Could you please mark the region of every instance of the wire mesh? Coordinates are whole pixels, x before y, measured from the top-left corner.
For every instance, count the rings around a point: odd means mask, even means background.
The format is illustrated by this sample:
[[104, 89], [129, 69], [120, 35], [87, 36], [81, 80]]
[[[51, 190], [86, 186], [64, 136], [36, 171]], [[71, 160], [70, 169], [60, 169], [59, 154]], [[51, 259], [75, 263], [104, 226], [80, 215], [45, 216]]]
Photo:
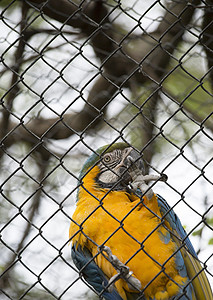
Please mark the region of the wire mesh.
[[[213, 269], [212, 246], [213, 242], [212, 171], [212, 137], [213, 125], [212, 120], [213, 106], [212, 102], [213, 62], [213, 1], [140, 1], [96, 0], [92, 1], [48, 0], [17, 1], [5, 0], [0, 3], [1, 10], [0, 67], [1, 76], [0, 91], [1, 100], [0, 143], [0, 183], [1, 255], [0, 262], [1, 276], [0, 285], [1, 299], [94, 299], [103, 297], [104, 289], [99, 293], [84, 278], [83, 269], [79, 271], [74, 264], [70, 255], [69, 227], [75, 207], [78, 187], [83, 185], [78, 175], [87, 157], [93, 154], [102, 145], [125, 141], [131, 147], [138, 149], [146, 163], [146, 173], [168, 175], [167, 183], [158, 182], [152, 185], [153, 190], [164, 197], [180, 218], [197, 252], [211, 284], [213, 283]], [[160, 264], [143, 248], [143, 243], [153, 234], [152, 230], [144, 241], [140, 241], [140, 249], [161, 267], [159, 271], [138, 295], [138, 299], [143, 299], [143, 293], [161, 273], [173, 280], [165, 270], [165, 264]], [[109, 233], [109, 239], [119, 230], [124, 230], [123, 221], [118, 221], [111, 211], [106, 212], [113, 220], [117, 220], [116, 232]], [[99, 247], [99, 253], [90, 259], [95, 262], [100, 253], [108, 259], [107, 254]], [[164, 223], [163, 218], [154, 231]], [[132, 240], [138, 242], [135, 236], [131, 235]], [[82, 230], [78, 223], [80, 231], [90, 239]], [[103, 200], [99, 205], [103, 209]]]

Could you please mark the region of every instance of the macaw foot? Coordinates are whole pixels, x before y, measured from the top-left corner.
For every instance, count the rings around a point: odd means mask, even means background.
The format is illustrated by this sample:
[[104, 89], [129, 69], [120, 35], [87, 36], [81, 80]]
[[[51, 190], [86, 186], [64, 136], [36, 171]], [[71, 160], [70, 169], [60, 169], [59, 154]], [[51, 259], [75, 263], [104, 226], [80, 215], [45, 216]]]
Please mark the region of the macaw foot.
[[133, 272], [131, 271], [130, 271], [129, 267], [124, 264], [114, 255], [112, 253], [111, 249], [107, 246], [101, 246], [103, 247], [99, 247], [101, 251], [107, 252], [106, 253], [108, 257], [107, 258], [114, 268], [115, 268], [117, 272], [118, 273], [113, 276], [110, 279], [108, 283], [109, 286], [108, 289], [111, 292], [113, 288], [113, 284], [118, 280], [122, 278], [124, 280], [127, 282], [128, 286], [131, 290], [140, 291], [141, 287], [141, 283], [136, 277], [132, 276]]
[[151, 181], [161, 181], [166, 182], [168, 178], [166, 174], [162, 174], [161, 176], [155, 175], [143, 175], [142, 172], [134, 162], [135, 161], [132, 161], [131, 157], [128, 157], [129, 161], [130, 161], [129, 172], [132, 178], [132, 181], [130, 185], [133, 190], [135, 191], [139, 188], [143, 194], [149, 200], [152, 198], [154, 194], [151, 188], [152, 187], [149, 187], [147, 183]]
[[153, 197], [154, 194], [152, 189], [147, 183], [150, 181], [161, 181], [166, 182], [167, 178], [167, 177], [164, 173], [162, 176], [154, 175], [141, 175], [141, 174], [134, 177], [136, 178], [132, 180], [134, 181], [130, 184], [132, 189], [135, 191], [139, 188], [143, 194], [143, 195], [147, 197], [148, 201], [149, 200]]

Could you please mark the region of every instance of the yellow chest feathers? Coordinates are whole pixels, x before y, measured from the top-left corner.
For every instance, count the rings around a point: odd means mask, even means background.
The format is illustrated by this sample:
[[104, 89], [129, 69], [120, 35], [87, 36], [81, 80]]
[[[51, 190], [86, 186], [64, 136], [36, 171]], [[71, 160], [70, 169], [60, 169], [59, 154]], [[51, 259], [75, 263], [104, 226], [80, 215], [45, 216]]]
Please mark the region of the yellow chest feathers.
[[[127, 264], [136, 277], [141, 281], [142, 286], [146, 286], [156, 275], [155, 281], [146, 290], [146, 295], [151, 295], [157, 291], [160, 286], [164, 286], [168, 279], [161, 270], [163, 263], [167, 273], [171, 277], [175, 277], [177, 273], [175, 266], [173, 255], [176, 249], [175, 244], [171, 239], [166, 245], [160, 235], [167, 235], [167, 230], [161, 225], [160, 212], [158, 206], [157, 199], [155, 195], [148, 201], [145, 197], [144, 202], [137, 196], [123, 191], [112, 191], [99, 189], [94, 180], [97, 171], [96, 167], [85, 176], [83, 185], [79, 191], [79, 198], [76, 209], [72, 218], [75, 222], [71, 222], [69, 235], [73, 242], [87, 247], [94, 256], [98, 251], [97, 245], [105, 245], [109, 247], [114, 255], [115, 255], [124, 263], [128, 262]], [[111, 264], [99, 254], [95, 261], [109, 278], [115, 275], [115, 271]], [[122, 281], [118, 281], [117, 286]], [[123, 282], [124, 287], [126, 282]]]

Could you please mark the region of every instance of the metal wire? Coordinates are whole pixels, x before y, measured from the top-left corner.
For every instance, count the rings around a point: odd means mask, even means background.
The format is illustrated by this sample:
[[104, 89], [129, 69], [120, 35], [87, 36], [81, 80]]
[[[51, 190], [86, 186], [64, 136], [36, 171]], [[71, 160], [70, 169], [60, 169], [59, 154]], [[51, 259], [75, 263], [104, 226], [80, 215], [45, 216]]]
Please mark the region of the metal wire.
[[[169, 179], [165, 184], [158, 182], [150, 186], [155, 192], [162, 193], [171, 207], [167, 214], [173, 209], [177, 212], [192, 241], [211, 284], [213, 284], [213, 257], [211, 248], [213, 232], [212, 177], [213, 106], [212, 102], [213, 76], [213, 1], [160, 1], [142, 1], [96, 0], [92, 1], [50, 0], [7, 0], [1, 2], [0, 75], [0, 161], [0, 206], [1, 231], [0, 286], [1, 299], [103, 299], [103, 293], [111, 286], [105, 286], [99, 294], [84, 278], [84, 269], [100, 255], [113, 264], [104, 251], [107, 241], [120, 230], [138, 244], [139, 250], [123, 264], [127, 265], [139, 252], [143, 252], [160, 267], [159, 273], [138, 293], [138, 299], [144, 299], [145, 291], [161, 273], [176, 285], [174, 279], [166, 272], [165, 265], [180, 249], [161, 264], [145, 250], [144, 244], [165, 222], [166, 215], [161, 218], [152, 212], [158, 221], [155, 228], [143, 241], [139, 241], [124, 226], [125, 219], [142, 205], [146, 207], [142, 199], [121, 221], [103, 206], [110, 189], [101, 200], [87, 190], [97, 201], [97, 208], [89, 214], [81, 224], [72, 219], [78, 188], [83, 185], [78, 176], [86, 158], [94, 153], [99, 146], [123, 141], [138, 151], [146, 162], [146, 172], [167, 174]], [[85, 237], [100, 250], [80, 271], [75, 267], [70, 256], [72, 238], [68, 238], [69, 222], [74, 222]], [[118, 223], [116, 230], [110, 233], [106, 241], [100, 246], [84, 232], [83, 224], [99, 209], [103, 210], [114, 221]], [[119, 278], [125, 279], [125, 267], [121, 266]], [[185, 296], [187, 286], [181, 290]], [[185, 241], [180, 241], [183, 248]]]

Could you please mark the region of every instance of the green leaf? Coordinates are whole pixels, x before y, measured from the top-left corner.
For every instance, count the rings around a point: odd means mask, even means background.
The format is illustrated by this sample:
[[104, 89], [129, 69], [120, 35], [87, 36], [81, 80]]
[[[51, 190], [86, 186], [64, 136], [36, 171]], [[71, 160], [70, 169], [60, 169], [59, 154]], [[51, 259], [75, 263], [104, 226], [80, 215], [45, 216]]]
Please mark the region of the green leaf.
[[192, 235], [195, 236], [201, 236], [203, 228], [202, 228], [198, 230], [193, 232]]
[[208, 224], [213, 226], [213, 218], [207, 218], [206, 221]]
[[208, 242], [209, 245], [213, 245], [213, 238], [211, 238]]

